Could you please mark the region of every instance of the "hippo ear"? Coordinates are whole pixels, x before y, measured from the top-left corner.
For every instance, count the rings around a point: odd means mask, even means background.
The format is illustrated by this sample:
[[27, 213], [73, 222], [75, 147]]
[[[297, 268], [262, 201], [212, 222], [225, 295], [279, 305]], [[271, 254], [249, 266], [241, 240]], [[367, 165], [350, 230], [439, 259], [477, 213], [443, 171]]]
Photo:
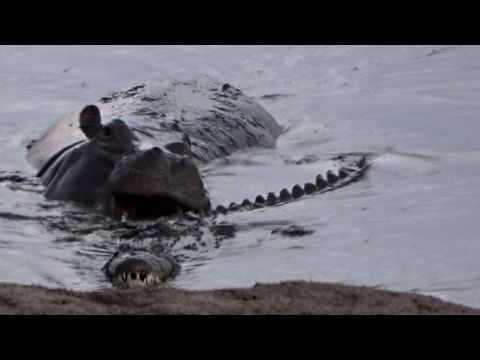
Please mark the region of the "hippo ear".
[[79, 122], [81, 127], [90, 126], [99, 126], [101, 123], [101, 116], [100, 111], [98, 107], [94, 105], [88, 105], [84, 107], [80, 113], [79, 118]]
[[181, 142], [173, 142], [166, 145], [165, 146], [166, 149], [175, 154], [185, 156], [192, 157], [191, 147], [191, 143], [190, 138], [186, 135], [185, 135]]
[[94, 105], [87, 105], [81, 110], [79, 117], [79, 122], [80, 128], [87, 138], [91, 139], [100, 132], [102, 128], [100, 111], [98, 107]]

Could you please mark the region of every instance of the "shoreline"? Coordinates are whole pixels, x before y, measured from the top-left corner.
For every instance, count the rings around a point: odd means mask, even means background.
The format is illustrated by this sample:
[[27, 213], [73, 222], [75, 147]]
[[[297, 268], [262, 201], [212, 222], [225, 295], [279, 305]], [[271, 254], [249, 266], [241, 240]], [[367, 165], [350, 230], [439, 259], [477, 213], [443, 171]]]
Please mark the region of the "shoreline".
[[100, 314], [187, 315], [199, 314], [210, 315], [241, 315], [245, 314], [272, 315], [302, 314], [333, 315], [469, 315], [480, 314], [480, 310], [442, 300], [431, 296], [378, 289], [366, 287], [303, 281], [286, 281], [278, 283], [264, 283], [245, 288], [206, 290], [185, 290], [174, 288], [168, 285], [146, 288], [81, 292], [63, 289], [53, 289], [35, 285], [24, 285], [0, 283], [0, 314], [49, 315], [69, 314], [73, 315]]

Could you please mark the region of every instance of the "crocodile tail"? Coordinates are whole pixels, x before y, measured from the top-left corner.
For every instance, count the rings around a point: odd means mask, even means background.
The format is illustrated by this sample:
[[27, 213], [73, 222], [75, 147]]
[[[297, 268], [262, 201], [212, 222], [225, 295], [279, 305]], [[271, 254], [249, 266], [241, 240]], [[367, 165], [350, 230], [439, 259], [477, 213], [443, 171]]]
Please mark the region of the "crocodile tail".
[[[364, 177], [371, 164], [367, 155], [362, 155], [361, 158], [344, 167], [339, 168], [337, 174], [330, 170], [323, 177], [321, 174], [317, 175], [313, 182], [305, 183], [303, 187], [297, 184], [293, 186], [291, 192], [284, 188], [277, 195], [273, 192], [268, 193], [266, 197], [258, 195], [253, 202], [245, 198], [241, 204], [233, 202], [227, 207], [219, 204], [212, 212], [213, 215], [220, 214], [227, 214], [231, 212], [245, 211], [252, 210], [269, 206], [280, 206], [297, 200], [305, 196], [313, 196], [337, 189], [357, 182]], [[343, 160], [343, 155], [331, 160]]]

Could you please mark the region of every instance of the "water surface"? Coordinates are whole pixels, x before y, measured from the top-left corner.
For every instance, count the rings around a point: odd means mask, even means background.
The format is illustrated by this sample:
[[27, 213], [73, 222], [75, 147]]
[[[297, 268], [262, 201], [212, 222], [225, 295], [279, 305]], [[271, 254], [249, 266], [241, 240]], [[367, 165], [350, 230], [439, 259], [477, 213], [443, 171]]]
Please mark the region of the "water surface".
[[[188, 289], [250, 286], [255, 283], [298, 279], [375, 286], [392, 290], [415, 291], [480, 308], [479, 218], [480, 172], [480, 104], [480, 47], [474, 46], [291, 46], [0, 46], [0, 114], [2, 129], [0, 136], [0, 176], [18, 171], [21, 176], [34, 176], [34, 171], [25, 160], [26, 145], [41, 134], [54, 122], [109, 93], [153, 77], [179, 73], [205, 73], [241, 89], [267, 109], [285, 129], [274, 150], [252, 149], [212, 163], [203, 169], [206, 184], [214, 204], [225, 204], [310, 181], [319, 172], [325, 171], [327, 159], [342, 153], [365, 152], [376, 154], [373, 166], [364, 180], [351, 186], [283, 206], [217, 217], [216, 221], [235, 224], [238, 229], [234, 237], [217, 242], [214, 235], [205, 230], [203, 251], [194, 252], [184, 261], [182, 274], [171, 284]], [[72, 205], [43, 199], [38, 183], [18, 184], [3, 180], [0, 184], [0, 281], [84, 290], [101, 289], [110, 287], [100, 269], [119, 241], [101, 226], [109, 220]], [[313, 230], [313, 234], [293, 238], [271, 233], [274, 228], [296, 225]], [[294, 162], [306, 156], [315, 161], [299, 165]]]

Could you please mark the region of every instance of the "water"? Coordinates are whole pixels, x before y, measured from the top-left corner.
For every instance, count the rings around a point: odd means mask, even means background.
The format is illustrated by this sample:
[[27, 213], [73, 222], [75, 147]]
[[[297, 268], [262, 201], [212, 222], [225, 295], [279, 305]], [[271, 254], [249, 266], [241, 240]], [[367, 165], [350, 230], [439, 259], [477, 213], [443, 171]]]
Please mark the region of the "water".
[[[308, 182], [326, 166], [324, 160], [341, 153], [371, 152], [377, 155], [367, 177], [360, 183], [284, 206], [222, 216], [216, 220], [236, 224], [239, 229], [234, 237], [223, 239], [219, 247], [209, 246], [184, 261], [182, 274], [171, 284], [188, 289], [250, 286], [255, 283], [299, 279], [373, 286], [402, 291], [415, 291], [480, 308], [480, 244], [479, 240], [480, 146], [477, 139], [480, 134], [480, 48], [476, 46], [429, 46], [0, 46], [0, 117], [3, 128], [0, 134], [0, 171], [32, 175], [34, 171], [25, 160], [25, 145], [45, 131], [52, 123], [109, 93], [153, 77], [176, 73], [205, 73], [238, 87], [265, 107], [286, 130], [273, 151], [253, 149], [213, 163], [204, 168], [205, 183], [215, 204], [223, 204]], [[83, 209], [43, 199], [35, 183], [16, 191], [13, 183], [0, 182], [0, 281], [84, 290], [110, 288], [100, 269], [118, 244], [107, 230], [94, 228], [108, 219], [94, 217]], [[272, 229], [293, 224], [313, 230], [313, 234], [295, 238], [272, 234]], [[307, 156], [318, 160], [310, 164], [294, 165], [291, 160], [299, 160]], [[205, 241], [215, 242], [214, 236], [206, 232]]]

